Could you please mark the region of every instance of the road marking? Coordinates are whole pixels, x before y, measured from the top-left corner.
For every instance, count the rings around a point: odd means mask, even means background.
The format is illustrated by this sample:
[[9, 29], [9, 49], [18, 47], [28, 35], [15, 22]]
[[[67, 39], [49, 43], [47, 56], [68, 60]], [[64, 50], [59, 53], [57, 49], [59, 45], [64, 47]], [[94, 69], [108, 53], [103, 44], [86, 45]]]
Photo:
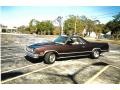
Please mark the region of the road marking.
[[110, 64], [114, 62], [109, 63], [111, 62], [105, 61], [103, 62], [107, 64], [110, 66], [115, 68], [120, 69], [120, 67]]
[[1, 58], [4, 57], [8, 57], [13, 55], [11, 54], [12, 55], [7, 55], [1, 56]]
[[111, 66], [108, 66], [110, 65], [106, 66], [102, 69], [96, 74], [91, 78], [85, 82], [85, 84], [89, 84], [102, 73], [107, 69], [109, 69], [107, 68]]
[[18, 78], [29, 75], [36, 72], [49, 68], [55, 66], [59, 64], [54, 64], [52, 65], [51, 65], [47, 67], [33, 71], [19, 76], [9, 79], [3, 81], [0, 83], [4, 83]]
[[[4, 60], [13, 59], [24, 58], [23, 56], [19, 57], [21, 56], [14, 56], [10, 55], [12, 56], [10, 59], [8, 55], [8, 57], [6, 56], [2, 56], [1, 59]], [[6, 57], [6, 58], [5, 59], [5, 57]]]
[[[6, 71], [1, 72], [1, 73], [5, 73], [17, 70], [23, 69], [28, 67], [38, 65], [42, 63], [36, 63], [38, 64], [33, 64], [25, 66], [18, 68]], [[88, 64], [80, 61], [78, 61], [82, 64], [86, 65]], [[72, 62], [67, 62], [67, 65], [69, 63], [70, 63]], [[66, 64], [65, 61], [63, 64]], [[78, 63], [78, 62], [77, 61], [77, 63]]]
[[[33, 71], [19, 76], [9, 79], [3, 81], [0, 83], [4, 83], [18, 78], [29, 75], [36, 72], [41, 71], [48, 68], [58, 65], [60, 65], [60, 63], [56, 63], [58, 64], [54, 64], [44, 68]], [[68, 62], [65, 63], [66, 62], [63, 63], [62, 61], [62, 65], [68, 64]], [[23, 68], [31, 66], [34, 66], [32, 65], [27, 65], [29, 66], [21, 67]], [[87, 63], [79, 62], [82, 64], [87, 65]], [[10, 71], [5, 71], [7, 72], [14, 71], [12, 70], [8, 70]], [[14, 69], [14, 70], [18, 70], [19, 69]], [[74, 64], [70, 62], [69, 62], [69, 63]], [[33, 64], [36, 65], [38, 64]], [[78, 63], [77, 61], [76, 63]], [[20, 67], [19, 70], [20, 69], [21, 69]]]
[[108, 52], [115, 53], [120, 53], [120, 51], [112, 50], [111, 50]]
[[38, 64], [33, 64], [22, 67], [10, 70], [1, 72], [1, 73], [5, 73], [17, 70], [23, 69], [27, 67], [38, 65], [41, 63], [36, 63]]

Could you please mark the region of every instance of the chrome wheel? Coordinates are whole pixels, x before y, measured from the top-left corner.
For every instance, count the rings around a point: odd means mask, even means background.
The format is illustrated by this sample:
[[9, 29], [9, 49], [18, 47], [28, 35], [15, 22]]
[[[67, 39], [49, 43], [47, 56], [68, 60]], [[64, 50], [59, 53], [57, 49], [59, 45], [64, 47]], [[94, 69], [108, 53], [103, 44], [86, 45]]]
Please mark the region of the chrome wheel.
[[49, 58], [50, 62], [54, 62], [56, 58], [55, 54], [51, 54]]
[[98, 58], [100, 53], [98, 52], [100, 51], [96, 50], [93, 52], [95, 58]]
[[94, 59], [95, 59], [99, 58], [100, 54], [100, 50], [96, 49], [97, 50], [93, 50], [91, 54], [91, 58]]
[[44, 58], [44, 62], [47, 64], [51, 64], [55, 62], [56, 60], [56, 54], [52, 52], [48, 52], [48, 54], [47, 52]]

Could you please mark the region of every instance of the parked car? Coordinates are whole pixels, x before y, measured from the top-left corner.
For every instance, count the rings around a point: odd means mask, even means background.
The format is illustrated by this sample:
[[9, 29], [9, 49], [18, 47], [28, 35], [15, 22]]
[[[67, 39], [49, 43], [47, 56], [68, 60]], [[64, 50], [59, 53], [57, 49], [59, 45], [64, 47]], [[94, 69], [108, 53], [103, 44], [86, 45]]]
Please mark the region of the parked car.
[[81, 37], [77, 36], [67, 36], [63, 35], [58, 37], [52, 42], [37, 43], [26, 47], [26, 55], [33, 58], [37, 58], [41, 57], [43, 58], [45, 63], [50, 64], [54, 63], [57, 60], [55, 59], [62, 58], [76, 57], [81, 56], [91, 56], [91, 58], [95, 59], [99, 58], [99, 57], [102, 52], [107, 52], [109, 51], [109, 47], [108, 43], [102, 43], [94, 42], [90, 42], [86, 40]]

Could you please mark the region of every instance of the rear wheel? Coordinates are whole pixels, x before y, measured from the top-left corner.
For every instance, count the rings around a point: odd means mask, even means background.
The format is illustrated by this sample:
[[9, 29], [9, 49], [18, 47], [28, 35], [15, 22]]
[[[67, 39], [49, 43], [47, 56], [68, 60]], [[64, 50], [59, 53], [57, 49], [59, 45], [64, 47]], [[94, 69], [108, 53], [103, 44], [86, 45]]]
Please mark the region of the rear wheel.
[[46, 54], [44, 58], [44, 62], [47, 64], [51, 64], [55, 62], [56, 58], [56, 57], [55, 53], [51, 52], [50, 52], [46, 53]]
[[91, 55], [91, 58], [95, 59], [99, 58], [100, 54], [100, 50], [97, 49], [93, 50], [93, 51]]

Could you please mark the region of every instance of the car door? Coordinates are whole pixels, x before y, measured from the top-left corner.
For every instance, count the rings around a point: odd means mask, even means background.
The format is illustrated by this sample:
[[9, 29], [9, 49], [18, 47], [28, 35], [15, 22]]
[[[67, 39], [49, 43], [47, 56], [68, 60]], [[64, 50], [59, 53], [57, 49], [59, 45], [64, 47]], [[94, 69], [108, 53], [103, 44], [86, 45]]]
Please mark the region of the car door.
[[[72, 53], [73, 49], [73, 45], [71, 44], [65, 44], [57, 46], [58, 47], [59, 55], [65, 57], [63, 56], [68, 56]], [[66, 39], [69, 40], [71, 40], [71, 38]]]
[[83, 55], [88, 53], [87, 48], [87, 43], [82, 40], [82, 39], [78, 37], [74, 37], [71, 39], [75, 42], [72, 43], [71, 49], [72, 47], [72, 52], [74, 52], [74, 55]]
[[61, 51], [65, 51], [61, 54], [64, 56], [64, 55], [67, 56], [75, 56], [80, 54], [84, 51], [84, 47], [82, 43], [82, 41], [81, 43], [77, 37], [76, 37], [69, 38], [69, 41], [74, 41], [72, 43], [66, 44], [62, 46], [62, 49], [65, 49]]

